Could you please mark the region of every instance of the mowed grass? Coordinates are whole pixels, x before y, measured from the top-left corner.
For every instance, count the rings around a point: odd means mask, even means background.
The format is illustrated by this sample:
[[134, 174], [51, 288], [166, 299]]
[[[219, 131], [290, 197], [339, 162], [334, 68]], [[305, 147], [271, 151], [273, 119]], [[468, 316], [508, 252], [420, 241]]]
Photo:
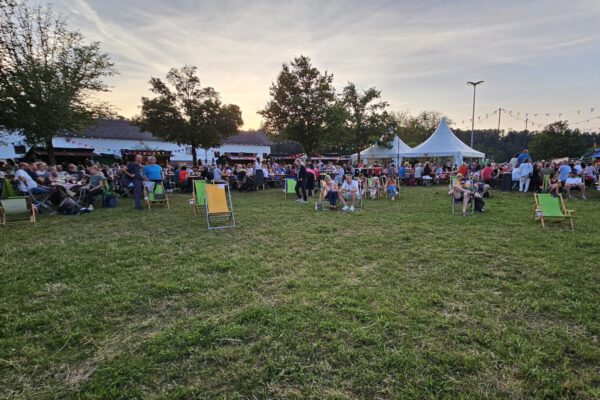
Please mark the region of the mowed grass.
[[451, 215], [447, 188], [403, 188], [399, 200], [366, 201], [364, 212], [315, 212], [312, 204], [300, 207], [277, 190], [233, 195], [238, 228], [207, 232], [204, 217], [194, 217], [186, 195], [175, 195], [171, 210], [135, 211], [128, 200], [121, 201], [117, 209], [98, 209], [91, 214], [78, 216], [42, 216], [36, 225], [21, 224], [0, 228], [0, 397], [25, 399], [100, 398], [110, 399], [157, 398], [287, 399], [560, 398], [600, 398], [600, 312], [598, 242], [600, 227], [600, 196], [593, 192], [588, 201], [572, 200], [568, 206], [577, 210], [575, 234], [557, 227], [545, 230], [532, 221], [533, 195], [493, 193], [487, 214], [464, 218]]

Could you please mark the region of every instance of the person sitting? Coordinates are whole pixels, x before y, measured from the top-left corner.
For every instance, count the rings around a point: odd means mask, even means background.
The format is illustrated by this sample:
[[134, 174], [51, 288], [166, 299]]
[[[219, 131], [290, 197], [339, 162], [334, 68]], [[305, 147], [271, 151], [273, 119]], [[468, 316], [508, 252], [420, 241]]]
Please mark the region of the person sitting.
[[463, 174], [459, 172], [456, 176], [456, 181], [448, 193], [453, 196], [453, 202], [462, 202], [463, 206], [462, 210], [463, 216], [467, 216], [467, 208], [468, 204], [471, 199], [471, 191], [465, 187], [465, 183], [463, 179]]
[[374, 177], [371, 182], [371, 183], [368, 188], [371, 199], [374, 200], [377, 196], [378, 193], [381, 188], [381, 183], [379, 178], [378, 177]]
[[[358, 181], [353, 180], [351, 174], [347, 174], [341, 188], [340, 192], [341, 196], [339, 198], [343, 205], [342, 211], [354, 211], [355, 207], [355, 202], [361, 198]], [[350, 202], [350, 206], [348, 206], [348, 202]]]
[[333, 210], [337, 209], [338, 189], [337, 183], [328, 175], [326, 175], [323, 182], [321, 190], [319, 203], [322, 208], [325, 199], [327, 199], [329, 203], [329, 209]]
[[550, 176], [547, 191], [554, 197], [558, 197], [558, 196], [560, 192], [560, 188], [561, 184], [559, 180], [557, 172], [553, 172]]
[[581, 177], [577, 175], [576, 171], [574, 170], [569, 173], [569, 177], [565, 181], [564, 187], [567, 191], [569, 200], [572, 198], [571, 190], [575, 189], [579, 189], [581, 191], [581, 195], [582, 199], [586, 200], [585, 191], [585, 185]]
[[395, 200], [395, 199], [398, 195], [398, 189], [394, 180], [392, 179], [388, 179], [386, 185], [386, 191], [391, 198], [391, 200]]
[[90, 176], [89, 184], [82, 187], [82, 190], [85, 190], [85, 208], [89, 211], [93, 211], [93, 204], [96, 196], [103, 193], [104, 185], [106, 179], [104, 175], [100, 170], [97, 165], [91, 165], [88, 169]]
[[150, 155], [147, 160], [147, 165], [143, 167], [143, 174], [145, 178], [149, 181], [154, 183], [154, 184], [163, 182], [163, 172], [160, 166], [156, 164], [156, 157]]
[[188, 193], [188, 179], [189, 175], [186, 164], [185, 166], [184, 164], [179, 171], [177, 177], [177, 181], [183, 193]]
[[30, 167], [28, 163], [24, 162], [20, 162], [18, 165], [18, 168], [15, 173], [15, 179], [18, 183], [19, 189], [21, 193], [25, 194], [30, 193], [34, 195], [43, 195], [50, 194], [51, 190], [43, 186], [37, 184], [36, 182], [27, 171]]

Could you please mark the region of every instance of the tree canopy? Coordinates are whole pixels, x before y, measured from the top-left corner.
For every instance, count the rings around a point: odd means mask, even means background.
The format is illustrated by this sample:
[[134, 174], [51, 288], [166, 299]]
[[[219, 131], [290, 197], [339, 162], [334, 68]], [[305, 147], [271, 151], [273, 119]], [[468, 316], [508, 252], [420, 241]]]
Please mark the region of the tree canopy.
[[310, 57], [300, 56], [288, 64], [283, 64], [282, 69], [275, 82], [271, 85], [270, 92], [271, 97], [264, 109], [258, 112], [264, 119], [264, 127], [269, 133], [281, 135], [288, 139], [295, 140], [302, 144], [307, 153], [314, 154], [324, 149], [331, 142], [331, 137], [340, 132], [341, 126], [344, 119], [344, 109], [337, 104], [337, 98], [333, 84], [333, 75], [326, 72], [322, 73], [312, 65]]
[[102, 52], [99, 42], [86, 43], [82, 34], [76, 31], [69, 30], [65, 19], [47, 6], [30, 7], [18, 1], [0, 0], [0, 126], [8, 131], [16, 131], [22, 134], [30, 145], [42, 144], [47, 148], [50, 161], [54, 162], [52, 139], [56, 135], [83, 128], [97, 118], [111, 115], [110, 107], [105, 103], [94, 101], [91, 96], [95, 93], [108, 91], [108, 86], [102, 79], [117, 73], [108, 54]]
[[185, 66], [179, 69], [173, 68], [167, 73], [165, 81], [154, 77], [150, 79], [150, 89], [156, 96], [152, 98], [142, 96], [142, 109], [141, 114], [134, 122], [144, 130], [149, 131], [166, 140], [173, 141], [181, 145], [189, 145], [192, 150], [193, 164], [197, 163], [196, 149], [200, 147], [206, 149], [220, 146], [224, 138], [237, 133], [243, 122], [240, 109], [237, 105], [229, 104], [222, 104], [219, 94], [213, 87], [201, 87], [201, 83], [195, 66]]

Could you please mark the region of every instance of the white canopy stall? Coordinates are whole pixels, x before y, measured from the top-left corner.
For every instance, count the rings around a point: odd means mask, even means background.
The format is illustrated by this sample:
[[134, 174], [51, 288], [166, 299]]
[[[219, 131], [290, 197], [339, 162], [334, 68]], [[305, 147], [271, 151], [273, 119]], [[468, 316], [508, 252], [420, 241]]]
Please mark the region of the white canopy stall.
[[404, 157], [411, 158], [418, 158], [427, 157], [431, 158], [444, 157], [453, 157], [456, 165], [462, 164], [464, 158], [476, 158], [483, 159], [485, 154], [469, 147], [457, 137], [454, 134], [448, 126], [446, 119], [443, 118], [435, 131], [427, 140], [404, 154]]
[[[405, 153], [412, 149], [396, 135], [392, 142], [392, 147], [390, 148], [384, 146], [380, 146], [376, 144], [360, 152], [360, 156], [361, 160], [381, 160], [392, 159], [396, 165], [399, 165]], [[356, 153], [351, 156], [354, 163], [358, 157]]]

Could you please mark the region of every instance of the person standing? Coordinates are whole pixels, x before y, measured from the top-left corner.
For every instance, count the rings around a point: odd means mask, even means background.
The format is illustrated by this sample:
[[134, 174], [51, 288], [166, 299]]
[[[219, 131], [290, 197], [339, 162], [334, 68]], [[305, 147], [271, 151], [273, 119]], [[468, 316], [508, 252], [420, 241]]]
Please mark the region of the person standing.
[[303, 204], [307, 203], [307, 171], [305, 166], [301, 159], [297, 158], [294, 164], [296, 168], [296, 175], [297, 179], [296, 186], [295, 190], [297, 195], [297, 202]]
[[134, 161], [129, 163], [124, 167], [123, 172], [130, 178], [133, 185], [133, 189], [136, 209], [142, 209], [142, 187], [143, 183], [142, 168], [142, 163], [143, 159], [141, 155], [137, 154], [135, 157]]
[[520, 179], [519, 192], [528, 192], [530, 183], [532, 177], [533, 171], [533, 167], [529, 158], [525, 158], [518, 168], [520, 171]]

